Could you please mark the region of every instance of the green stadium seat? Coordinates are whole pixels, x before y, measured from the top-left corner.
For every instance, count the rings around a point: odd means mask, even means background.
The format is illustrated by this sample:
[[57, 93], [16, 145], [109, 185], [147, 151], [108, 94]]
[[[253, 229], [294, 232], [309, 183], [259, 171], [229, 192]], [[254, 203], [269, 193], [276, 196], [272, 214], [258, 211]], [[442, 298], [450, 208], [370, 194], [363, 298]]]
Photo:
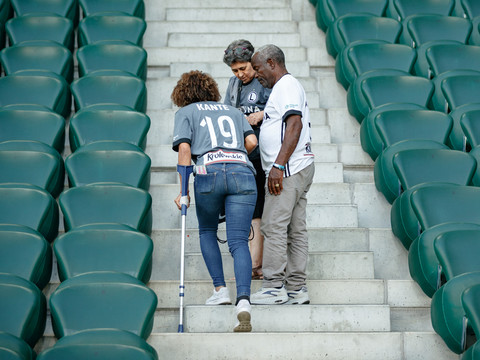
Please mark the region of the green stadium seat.
[[[473, 338], [475, 342], [480, 336], [480, 322], [479, 305], [478, 300], [480, 297], [480, 284], [478, 284], [466, 289], [462, 294], [462, 305], [465, 312], [466, 326], [464, 324], [464, 332], [466, 335], [464, 341], [465, 347], [469, 347], [472, 345], [470, 341]], [[480, 354], [477, 349], [477, 355], [473, 358], [477, 358]], [[476, 351], [472, 350], [472, 355]], [[465, 358], [465, 354], [462, 358]], [[467, 357], [468, 360], [468, 354]]]
[[450, 70], [469, 70], [480, 71], [480, 65], [478, 61], [480, 57], [480, 46], [461, 44], [460, 43], [456, 44], [450, 43], [452, 44], [434, 44], [427, 49], [425, 55], [429, 65], [428, 69], [422, 69], [422, 76], [431, 78]]
[[73, 52], [74, 48], [74, 26], [72, 21], [64, 17], [51, 14], [38, 14], [34, 15], [26, 15], [13, 18], [7, 21], [6, 26], [6, 31], [10, 46], [24, 41], [41, 40], [49, 40], [54, 41], [64, 46]]
[[35, 345], [44, 332], [46, 324], [46, 301], [45, 296], [39, 288], [29, 281], [14, 275], [8, 274], [0, 273], [0, 315], [2, 320], [0, 323], [0, 332], [5, 332], [23, 340], [32, 347]]
[[89, 272], [100, 271], [116, 271], [125, 273], [134, 277], [145, 283], [149, 281], [152, 268], [152, 261], [153, 243], [151, 238], [125, 225], [103, 224], [105, 225], [88, 225], [76, 228], [58, 237], [55, 241], [53, 247], [57, 261], [59, 278], [63, 281], [72, 277]]
[[[359, 82], [360, 86], [355, 87], [351, 86], [347, 95], [347, 104], [352, 115], [356, 116], [357, 120], [361, 121], [371, 110], [383, 105], [391, 103], [411, 103], [426, 107], [430, 100], [433, 93], [434, 87], [430, 80], [424, 78], [408, 75], [395, 75], [391, 69], [392, 74], [380, 74], [377, 76], [369, 76], [371, 72], [367, 72], [356, 79], [355, 82]], [[349, 95], [353, 95], [355, 101], [349, 101]], [[353, 94], [349, 94], [351, 88]], [[365, 107], [362, 98], [367, 106]]]
[[54, 148], [60, 153], [64, 151], [65, 137], [65, 120], [62, 116], [43, 106], [9, 105], [0, 108], [0, 142], [15, 140], [38, 141], [46, 144]]
[[450, 76], [443, 79], [440, 85], [446, 101], [447, 112], [452, 111], [459, 107], [459, 106], [471, 103], [476, 103], [480, 97], [480, 74], [476, 75], [473, 71], [472, 74], [466, 75]]
[[74, 24], [78, 24], [79, 10], [77, 0], [10, 0], [12, 6], [16, 16], [23, 16], [29, 14], [47, 13], [56, 15], [70, 19]]
[[94, 329], [118, 329], [128, 331], [144, 339], [148, 338], [152, 330], [155, 312], [157, 304], [157, 298], [154, 292], [139, 280], [129, 275], [115, 272], [94, 272], [76, 276], [63, 281], [51, 295], [49, 300], [52, 320], [52, 325], [55, 336], [59, 339], [65, 336], [69, 336], [83, 330]]
[[463, 186], [450, 184], [433, 187], [422, 187], [412, 192], [411, 199], [412, 206], [423, 231], [437, 224], [449, 222], [463, 222], [480, 223], [480, 188], [471, 186]]
[[68, 84], [64, 78], [49, 72], [32, 72], [24, 70], [15, 74], [0, 78], [0, 106], [3, 107], [9, 105], [42, 105], [66, 118], [71, 113], [71, 96]]
[[477, 342], [468, 348], [462, 355], [461, 359], [464, 360], [479, 360], [480, 358], [480, 342], [477, 341]]
[[477, 16], [471, 20], [472, 22], [472, 31], [468, 41], [468, 44], [480, 46], [480, 16]]
[[103, 13], [89, 16], [80, 21], [78, 29], [78, 46], [79, 48], [85, 45], [92, 44], [98, 41], [111, 40], [121, 40], [128, 41], [135, 45], [143, 46], [143, 38], [146, 28], [146, 24], [145, 20], [129, 15], [123, 15], [112, 13]]
[[398, 109], [394, 110], [387, 110], [380, 112], [375, 118], [367, 116], [361, 124], [360, 131], [360, 139], [362, 147], [370, 156], [374, 160], [387, 147], [399, 141], [413, 139], [433, 140], [441, 143], [445, 143], [450, 133], [453, 122], [449, 115], [441, 112], [424, 109]]
[[383, 150], [377, 158], [374, 165], [374, 179], [377, 190], [383, 194], [389, 203], [392, 203], [401, 193], [401, 185], [393, 165], [394, 156], [400, 151], [411, 149], [448, 149], [447, 145], [430, 140], [403, 140], [389, 146]]
[[0, 358], [7, 360], [33, 360], [35, 359], [33, 350], [28, 344], [21, 339], [17, 337], [10, 334], [4, 332], [0, 332]]
[[318, 0], [316, 6], [316, 16], [317, 26], [325, 32], [337, 18], [343, 15], [355, 13], [365, 13], [377, 16], [383, 16], [389, 0], [357, 0], [353, 1], [349, 0]]
[[468, 153], [477, 161], [477, 165], [471, 182], [473, 186], [479, 187], [480, 185], [480, 147], [476, 146]]
[[79, 49], [76, 54], [79, 66], [79, 76], [81, 77], [94, 71], [98, 70], [113, 69], [126, 71], [133, 75], [137, 76], [145, 81], [147, 73], [147, 52], [142, 48], [133, 44], [121, 41], [109, 42], [104, 41], [93, 44], [84, 46]]
[[93, 73], [76, 80], [71, 84], [71, 89], [74, 99], [76, 111], [95, 104], [115, 104], [128, 106], [137, 111], [145, 113], [147, 105], [147, 89], [144, 81], [136, 77], [127, 74], [123, 75], [96, 75]]
[[103, 183], [77, 187], [72, 188], [65, 191], [59, 196], [59, 203], [64, 216], [65, 230], [68, 231], [79, 226], [92, 224], [105, 223], [117, 223], [127, 225], [148, 235], [151, 235], [152, 225], [152, 200], [151, 196], [147, 191], [130, 186], [115, 184], [107, 184]]
[[124, 13], [135, 16], [141, 18], [145, 18], [145, 5], [143, 0], [104, 0], [100, 1], [96, 0], [79, 0], [79, 4], [83, 12], [83, 16], [85, 17], [104, 12], [119, 12]]
[[99, 109], [90, 107], [82, 109], [73, 115], [70, 121], [69, 133], [70, 145], [72, 151], [91, 142], [103, 140], [113, 140], [129, 142], [139, 147], [144, 151], [146, 147], [147, 137], [151, 122], [150, 119], [146, 114], [123, 107], [107, 108]]
[[464, 112], [460, 119], [460, 123], [465, 139], [464, 143], [465, 151], [470, 150], [480, 145], [480, 106], [478, 109]]
[[65, 47], [53, 41], [44, 40], [40, 41], [26, 41], [9, 47], [4, 49], [0, 52], [0, 58], [5, 74], [9, 75], [22, 70], [43, 70], [55, 73], [63, 77], [70, 83], [73, 79], [73, 60], [72, 53]]
[[480, 110], [480, 102], [476, 103], [470, 103], [460, 106], [448, 114], [453, 118], [453, 125], [447, 144], [452, 148], [457, 150], [468, 151], [469, 149], [469, 144], [467, 144], [467, 139], [461, 124], [461, 121], [464, 114], [473, 111]]
[[0, 184], [0, 224], [15, 224], [27, 226], [37, 231], [43, 235], [47, 241], [51, 242], [55, 239], [58, 233], [59, 221], [59, 212], [57, 203], [53, 197], [46, 191], [34, 185], [18, 184]]
[[453, 231], [472, 230], [480, 231], [480, 224], [458, 222], [460, 223], [445, 223], [434, 226], [424, 231], [412, 242], [408, 252], [408, 261], [409, 271], [412, 278], [420, 287], [427, 296], [432, 297], [439, 287], [440, 283], [438, 276], [438, 270], [439, 262], [434, 249], [434, 240], [439, 235]]
[[5, 23], [8, 19], [10, 15], [11, 9], [10, 1], [8, 0], [0, 0], [0, 23], [5, 24]]
[[0, 173], [0, 183], [22, 183], [35, 185], [49, 192], [55, 198], [63, 191], [65, 176], [64, 162], [62, 156], [53, 148], [41, 142], [12, 140], [0, 143], [0, 167], [2, 170]]
[[432, 325], [436, 333], [442, 338], [449, 349], [458, 354], [464, 352], [464, 345], [462, 341], [463, 328], [463, 320], [465, 313], [462, 303], [462, 295], [465, 290], [475, 285], [480, 284], [480, 272], [472, 272], [457, 276], [451, 279], [435, 292], [432, 299], [431, 308], [431, 315]]
[[382, 41], [358, 40], [346, 46], [339, 55], [335, 64], [335, 69], [337, 81], [347, 90], [356, 77], [370, 70], [391, 69], [401, 70], [407, 73], [411, 73], [416, 57], [416, 51], [407, 45], [397, 44], [392, 44]]
[[9, 273], [23, 278], [35, 284], [42, 290], [50, 280], [52, 268], [52, 254], [51, 247], [41, 234], [34, 230], [24, 226], [18, 225], [8, 225], [0, 224], [0, 260], [0, 273]]
[[[158, 355], [154, 348], [150, 345], [142, 338], [128, 331], [116, 329], [96, 329], [94, 330], [88, 330], [80, 331], [72, 335], [65, 336], [58, 340], [53, 348], [45, 350], [39, 355], [38, 360], [45, 359], [51, 360], [56, 359], [58, 360], [67, 358], [70, 359], [84, 359], [83, 354], [83, 349], [90, 349], [87, 351], [100, 351], [102, 354], [102, 358], [115, 355], [112, 359], [119, 359], [117, 349], [121, 350], [126, 349], [126, 353], [121, 352], [120, 359], [127, 353], [133, 353], [134, 356], [139, 356], [139, 359], [158, 360]], [[137, 360], [137, 357], [127, 357], [127, 359]], [[135, 352], [133, 349], [144, 350]], [[145, 355], [146, 352], [150, 356]]]
[[440, 265], [439, 272], [440, 285], [442, 285], [456, 276], [466, 273], [480, 271], [480, 264], [478, 260], [480, 249], [480, 232], [477, 230], [458, 230], [441, 234], [436, 237], [434, 241], [434, 249]]
[[402, 26], [399, 22], [393, 19], [365, 14], [348, 14], [337, 18], [333, 24], [328, 29], [326, 35], [326, 47], [327, 51], [332, 57], [336, 58], [339, 53], [349, 44], [358, 40], [383, 40], [392, 43], [396, 43], [400, 35]]
[[[445, 149], [436, 149], [406, 150], [398, 152], [393, 158], [393, 162], [395, 173], [398, 177], [403, 191], [395, 200], [392, 205], [391, 212], [391, 224], [392, 230], [395, 235], [407, 249], [417, 237], [419, 233], [419, 225], [417, 217], [412, 207], [411, 200], [412, 193], [417, 189], [424, 186], [440, 186], [446, 184], [469, 185], [476, 167], [476, 160], [471, 156], [463, 152], [443, 148]], [[396, 180], [394, 176], [385, 177], [393, 183]]]
[[472, 19], [476, 17], [480, 16], [480, 5], [478, 1], [472, 0], [458, 0], [461, 5], [467, 18]]
[[86, 185], [100, 182], [119, 183], [134, 186], [148, 191], [150, 184], [150, 174], [151, 160], [140, 148], [135, 145], [129, 143], [118, 141], [100, 141], [87, 144], [78, 149], [65, 160], [65, 167], [67, 171], [70, 187]]
[[405, 20], [408, 16], [418, 14], [434, 14], [448, 16], [453, 12], [455, 5], [455, 0], [424, 0], [420, 1], [416, 0], [390, 0], [389, 5], [386, 11], [387, 16], [398, 19], [400, 21]]

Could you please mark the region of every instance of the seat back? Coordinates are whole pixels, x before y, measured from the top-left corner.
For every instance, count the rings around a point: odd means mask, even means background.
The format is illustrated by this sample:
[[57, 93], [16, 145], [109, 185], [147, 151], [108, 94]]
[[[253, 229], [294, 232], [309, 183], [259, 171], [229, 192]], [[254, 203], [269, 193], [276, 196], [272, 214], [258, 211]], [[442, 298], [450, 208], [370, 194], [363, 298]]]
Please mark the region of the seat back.
[[122, 75], [92, 75], [94, 74], [80, 78], [74, 81], [71, 86], [72, 93], [74, 98], [76, 111], [88, 106], [96, 104], [112, 104], [125, 105], [137, 111], [145, 113], [147, 105], [147, 89], [144, 81], [134, 76]]
[[150, 237], [127, 226], [114, 226], [110, 224], [103, 226], [85, 226], [74, 229], [58, 237], [55, 242], [53, 247], [57, 261], [59, 277], [62, 281], [77, 275], [95, 271], [116, 271], [128, 274], [146, 283], [150, 279], [152, 264], [153, 243]]
[[57, 338], [74, 334], [80, 331], [88, 329], [102, 329], [109, 328], [129, 331], [145, 339], [150, 335], [153, 325], [153, 320], [157, 302], [157, 298], [154, 292], [140, 281], [126, 274], [113, 272], [95, 272], [76, 276], [64, 281], [58, 287], [52, 294], [49, 301], [52, 319], [52, 327]]
[[441, 143], [445, 143], [451, 130], [453, 122], [451, 118], [446, 114], [436, 111], [416, 109], [407, 109], [403, 110], [395, 110], [380, 112], [374, 119], [371, 130], [372, 134], [378, 133], [378, 137], [372, 136], [374, 148], [379, 154], [385, 148], [399, 141], [412, 139], [427, 140], [432, 140]]
[[385, 104], [394, 102], [401, 103], [411, 103], [426, 107], [433, 93], [434, 87], [430, 80], [423, 78], [411, 76], [390, 76], [376, 76], [364, 79], [361, 84], [362, 92], [371, 110], [372, 109]]
[[480, 74], [478, 75], [465, 75], [451, 76], [443, 80], [440, 85], [448, 106], [448, 109], [454, 110], [460, 106], [465, 104], [478, 102], [480, 97]]
[[78, 41], [79, 47], [99, 41], [108, 40], [125, 40], [139, 46], [143, 46], [143, 38], [146, 28], [146, 23], [143, 19], [133, 16], [110, 13], [106, 14], [98, 14], [85, 17], [79, 24], [78, 31]]
[[408, 189], [418, 184], [437, 181], [453, 183], [463, 185], [469, 185], [476, 167], [476, 161], [472, 156], [464, 152], [447, 149], [410, 149], [397, 152], [393, 158], [393, 165], [403, 189]]
[[433, 45], [426, 50], [426, 58], [428, 62], [432, 77], [436, 76], [448, 70], [471, 70], [480, 71], [480, 65], [478, 61], [480, 57], [480, 46], [468, 45], [462, 44], [443, 44]]
[[94, 0], [79, 0], [79, 4], [83, 12], [84, 17], [90, 16], [97, 13], [108, 12], [119, 12], [124, 13], [138, 17], [143, 19], [145, 16], [145, 6], [143, 0], [104, 0], [100, 1]]
[[0, 358], [7, 360], [34, 360], [34, 353], [31, 347], [25, 342], [21, 339], [5, 332], [0, 332]]
[[2, 170], [0, 173], [0, 183], [22, 183], [35, 185], [49, 192], [55, 198], [60, 194], [64, 186], [65, 170], [62, 157], [57, 151], [44, 143], [29, 141], [9, 141], [0, 143], [0, 167]]
[[472, 23], [467, 19], [458, 17], [427, 14], [417, 14], [419, 15], [414, 15], [405, 20], [408, 33], [412, 40], [412, 44], [414, 47], [418, 47], [428, 42], [438, 40], [451, 40], [460, 42], [466, 44], [472, 30]]
[[468, 148], [474, 148], [480, 145], [480, 109], [468, 111], [463, 114], [460, 119], [460, 124], [466, 139], [466, 143]]
[[150, 184], [150, 174], [151, 160], [141, 149], [134, 145], [129, 143], [114, 141], [102, 141], [100, 142], [94, 142], [83, 146], [74, 153], [68, 156], [65, 162], [65, 167], [68, 175], [70, 186], [79, 186], [102, 182], [119, 183], [141, 188], [148, 191]]
[[152, 200], [151, 196], [147, 191], [129, 186], [114, 184], [94, 184], [86, 186], [75, 187], [65, 191], [59, 196], [59, 202], [64, 218], [66, 231], [82, 225], [105, 223], [113, 223], [124, 224], [149, 235], [152, 229], [152, 209], [151, 211]]
[[35, 108], [27, 106], [6, 106], [0, 109], [0, 142], [14, 140], [37, 141], [44, 143], [56, 149], [59, 153], [63, 152], [65, 140], [65, 119], [60, 115], [45, 107], [41, 107]]
[[475, 18], [479, 16], [480, 16], [480, 5], [477, 1], [473, 0], [460, 0], [460, 2], [465, 14], [468, 18], [473, 20]]
[[54, 198], [46, 191], [34, 185], [14, 184], [0, 184], [0, 224], [15, 224], [27, 226], [37, 231], [43, 235], [47, 241], [51, 242], [58, 235], [59, 217], [58, 207]]
[[418, 14], [435, 14], [447, 16], [452, 13], [455, 5], [455, 0], [425, 0], [421, 1], [411, 0], [392, 0], [389, 4], [388, 11], [388, 15], [392, 17], [398, 17], [398, 21], [402, 21], [411, 15]]
[[28, 14], [41, 13], [46, 13], [55, 14], [59, 16], [68, 18], [76, 24], [78, 22], [78, 18], [79, 14], [77, 0], [10, 0], [11, 4], [16, 16], [23, 16]]
[[37, 285], [40, 289], [44, 288], [50, 279], [52, 267], [52, 254], [50, 246], [41, 234], [27, 227], [19, 225], [2, 225], [0, 227], [0, 259], [0, 273], [7, 273], [15, 275], [25, 279]]
[[33, 347], [43, 334], [46, 324], [46, 300], [44, 294], [32, 283], [22, 278], [9, 274], [0, 274], [0, 315], [2, 319], [0, 323], [0, 331], [8, 333], [22, 339]]
[[418, 189], [412, 193], [411, 200], [414, 211], [423, 230], [441, 223], [452, 222], [463, 222], [480, 223], [480, 188], [469, 186], [461, 186], [452, 184], [434, 187], [426, 187]]
[[86, 108], [75, 113], [70, 121], [69, 134], [71, 150], [76, 152], [76, 149], [91, 142], [103, 140], [123, 141], [134, 144], [144, 150], [146, 149], [147, 135], [151, 123], [150, 119], [146, 114], [135, 111], [123, 109], [92, 109]]
[[448, 281], [454, 277], [469, 272], [480, 271], [480, 264], [478, 260], [480, 252], [480, 232], [477, 230], [461, 230], [457, 231], [453, 231], [442, 234], [436, 237], [434, 241], [434, 249], [446, 281]]
[[72, 20], [64, 17], [45, 14], [38, 14], [34, 15], [26, 15], [13, 18], [7, 21], [6, 26], [6, 30], [10, 45], [14, 45], [24, 41], [39, 40], [49, 40], [54, 41], [66, 47], [72, 52], [74, 49], [74, 26]]
[[480, 336], [480, 311], [478, 299], [480, 298], [480, 283], [470, 287], [463, 291], [461, 299], [462, 301], [462, 306], [465, 312], [465, 315], [468, 321], [468, 326], [472, 328], [477, 338]]
[[101, 42], [84, 46], [79, 49], [76, 54], [79, 67], [79, 73], [80, 77], [97, 70], [103, 70], [110, 69], [126, 71], [140, 78], [145, 81], [147, 73], [147, 54], [144, 49], [131, 43], [115, 42]]

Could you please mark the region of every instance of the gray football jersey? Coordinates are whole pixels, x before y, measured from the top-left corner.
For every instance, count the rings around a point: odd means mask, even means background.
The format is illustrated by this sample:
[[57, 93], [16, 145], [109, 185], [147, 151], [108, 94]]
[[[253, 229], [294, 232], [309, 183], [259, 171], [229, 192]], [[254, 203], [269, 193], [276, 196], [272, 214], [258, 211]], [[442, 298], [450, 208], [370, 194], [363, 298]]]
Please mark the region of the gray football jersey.
[[[200, 102], [191, 104], [180, 109], [176, 112], [175, 117], [173, 140], [173, 150], [178, 151], [179, 144], [185, 142], [190, 144], [191, 148], [192, 158], [197, 165], [203, 165], [205, 156], [201, 160], [201, 164], [197, 162], [198, 158], [206, 154], [221, 149], [224, 162], [237, 162], [235, 155], [247, 158], [247, 164], [251, 166], [248, 161], [247, 152], [244, 145], [244, 138], [254, 132], [242, 112], [231, 106], [215, 102]], [[231, 154], [233, 158], [229, 158], [226, 154]]]
[[230, 105], [235, 106], [241, 110], [244, 114], [248, 115], [255, 112], [262, 111], [264, 108], [272, 89], [267, 89], [262, 86], [259, 81], [255, 78], [249, 84], [242, 84], [240, 80], [234, 76], [230, 78], [225, 97], [224, 103]]

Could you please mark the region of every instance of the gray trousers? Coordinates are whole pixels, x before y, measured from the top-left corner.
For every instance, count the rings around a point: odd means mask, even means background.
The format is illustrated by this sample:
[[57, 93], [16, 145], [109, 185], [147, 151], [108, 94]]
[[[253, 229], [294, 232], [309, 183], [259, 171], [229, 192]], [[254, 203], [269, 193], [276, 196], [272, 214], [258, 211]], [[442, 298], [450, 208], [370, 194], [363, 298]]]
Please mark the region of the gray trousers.
[[288, 290], [298, 290], [306, 284], [306, 271], [308, 256], [308, 238], [306, 220], [307, 193], [312, 183], [315, 170], [313, 163], [294, 175], [283, 179], [283, 190], [279, 196], [271, 195], [266, 187], [264, 210], [261, 223], [261, 230], [264, 236], [264, 244], [262, 270], [264, 278], [263, 283], [263, 288], [279, 287], [284, 284]]

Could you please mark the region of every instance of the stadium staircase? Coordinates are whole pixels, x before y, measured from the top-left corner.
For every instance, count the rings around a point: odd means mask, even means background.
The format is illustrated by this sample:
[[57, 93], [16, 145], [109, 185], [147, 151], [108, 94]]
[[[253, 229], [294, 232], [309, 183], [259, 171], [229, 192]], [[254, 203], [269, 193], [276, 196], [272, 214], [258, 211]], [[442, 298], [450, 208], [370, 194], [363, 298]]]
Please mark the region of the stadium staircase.
[[[158, 299], [153, 331], [148, 341], [157, 351], [160, 359], [401, 359], [444, 360], [457, 358], [434, 332], [430, 320], [430, 300], [409, 276], [406, 251], [390, 230], [390, 205], [376, 189], [373, 180], [373, 162], [360, 146], [358, 123], [347, 111], [345, 90], [335, 80], [334, 61], [325, 50], [325, 34], [315, 25], [315, 8], [306, 0], [246, 0], [240, 1], [146, 0], [145, 4], [148, 27], [143, 44], [148, 53], [148, 114], [152, 121], [146, 152], [152, 159], [152, 175], [150, 191], [153, 198], [153, 231], [154, 249], [153, 272], [148, 286], [156, 292]], [[233, 334], [235, 306], [204, 306], [204, 302], [211, 294], [212, 286], [200, 252], [194, 201], [187, 216], [185, 314], [185, 333], [177, 334], [179, 311], [180, 215], [173, 201], [178, 191], [178, 176], [175, 171], [176, 155], [171, 149], [174, 109], [170, 97], [171, 92], [181, 74], [194, 68], [210, 73], [218, 82], [222, 95], [232, 73], [222, 61], [223, 51], [230, 42], [242, 38], [248, 39], [257, 47], [269, 43], [279, 45], [286, 53], [287, 69], [301, 81], [307, 93], [311, 114], [316, 170], [315, 181], [308, 195], [308, 224], [310, 239], [308, 274], [308, 289], [312, 303], [302, 306], [252, 306], [253, 333]], [[225, 271], [232, 298], [235, 290], [232, 261], [226, 245], [222, 245]], [[49, 319], [44, 335], [35, 348], [38, 352], [54, 345], [55, 339]], [[45, 291], [48, 296], [59, 283], [55, 266], [52, 278]], [[261, 281], [253, 281], [253, 292], [261, 286]], [[220, 238], [226, 238], [221, 229]]]

